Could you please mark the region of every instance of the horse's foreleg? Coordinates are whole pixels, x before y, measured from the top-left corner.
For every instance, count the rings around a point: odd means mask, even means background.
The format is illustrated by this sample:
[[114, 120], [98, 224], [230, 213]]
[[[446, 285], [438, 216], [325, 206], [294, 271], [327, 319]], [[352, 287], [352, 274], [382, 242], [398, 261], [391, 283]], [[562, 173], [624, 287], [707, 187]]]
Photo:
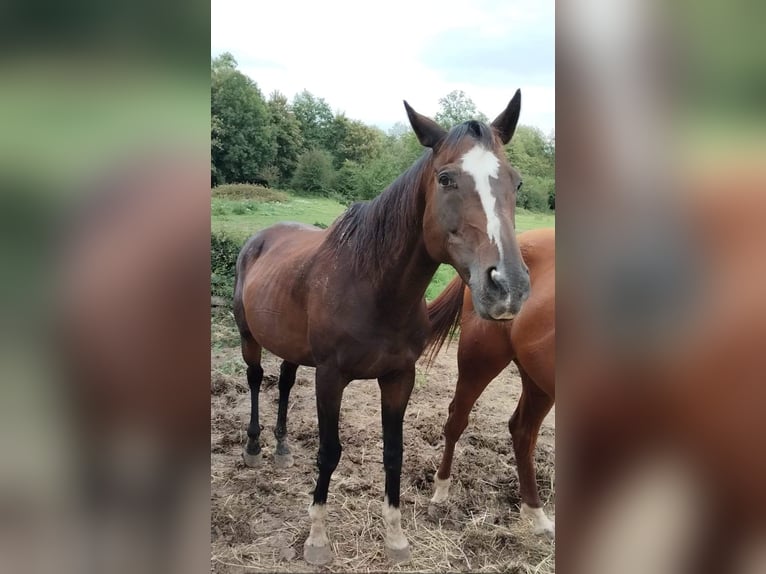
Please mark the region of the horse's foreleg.
[[335, 369], [319, 366], [316, 371], [316, 395], [320, 443], [317, 462], [319, 472], [317, 482], [309, 512], [311, 523], [310, 535], [304, 544], [304, 558], [308, 563], [316, 565], [326, 564], [332, 560], [332, 554], [326, 530], [326, 504], [331, 477], [340, 459], [342, 450], [338, 432], [339, 418], [343, 389], [348, 381], [343, 380]]
[[449, 416], [444, 426], [445, 446], [440, 465], [434, 478], [434, 492], [431, 502], [437, 504], [445, 502], [448, 498], [449, 492], [451, 469], [456, 444], [467, 426], [471, 409], [490, 381], [495, 378], [510, 361], [510, 356], [507, 361], [479, 361], [469, 364], [463, 358], [459, 363], [459, 374], [455, 392], [453, 399], [449, 406]]
[[381, 394], [381, 411], [384, 443], [383, 458], [385, 473], [385, 493], [383, 507], [383, 517], [386, 525], [385, 546], [389, 559], [395, 562], [404, 562], [410, 559], [409, 544], [401, 528], [400, 495], [400, 487], [403, 452], [403, 419], [415, 379], [414, 363], [410, 368], [378, 378]]
[[287, 468], [293, 465], [294, 461], [287, 440], [287, 411], [290, 392], [295, 382], [297, 368], [297, 364], [284, 361], [281, 366], [278, 386], [279, 390], [279, 401], [277, 423], [274, 432], [275, 437], [277, 441], [274, 459], [276, 467]]
[[554, 523], [544, 513], [537, 486], [534, 458], [534, 451], [542, 421], [553, 405], [553, 398], [540, 389], [523, 369], [519, 367], [523, 389], [516, 411], [509, 420], [509, 427], [512, 437], [519, 478], [522, 517], [532, 522], [535, 534], [544, 534], [552, 537], [554, 533]]

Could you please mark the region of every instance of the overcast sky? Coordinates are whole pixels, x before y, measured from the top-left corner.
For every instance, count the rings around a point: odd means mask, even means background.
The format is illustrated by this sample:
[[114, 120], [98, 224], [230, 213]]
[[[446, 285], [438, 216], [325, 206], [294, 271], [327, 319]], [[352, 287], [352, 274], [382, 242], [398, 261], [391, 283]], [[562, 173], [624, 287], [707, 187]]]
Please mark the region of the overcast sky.
[[407, 123], [402, 102], [404, 98], [418, 111], [432, 117], [438, 111], [438, 99], [455, 89], [462, 89], [491, 120], [502, 111], [518, 87], [523, 91], [520, 123], [539, 127], [547, 135], [554, 130], [554, 0], [392, 0], [376, 2], [333, 0], [307, 1], [285, 0], [260, 1], [246, 0], [211, 0], [211, 50], [213, 57], [227, 51], [233, 54], [241, 70], [255, 81], [265, 96], [278, 89], [290, 98], [304, 89], [324, 98], [334, 111], [344, 111], [348, 117], [387, 129], [397, 122]]

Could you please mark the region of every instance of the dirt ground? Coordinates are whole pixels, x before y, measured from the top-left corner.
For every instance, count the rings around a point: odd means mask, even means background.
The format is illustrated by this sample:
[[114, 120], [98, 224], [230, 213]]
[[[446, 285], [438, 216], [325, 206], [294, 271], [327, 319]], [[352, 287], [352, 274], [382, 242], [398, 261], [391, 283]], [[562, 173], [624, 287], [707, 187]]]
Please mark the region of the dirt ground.
[[[212, 542], [211, 571], [218, 573], [235, 573], [248, 571], [291, 572], [449, 571], [554, 573], [554, 543], [532, 534], [519, 517], [518, 479], [507, 425], [520, 393], [519, 375], [513, 364], [491, 383], [474, 407], [468, 427], [457, 445], [449, 502], [439, 510], [428, 505], [443, 446], [442, 429], [457, 378], [456, 341], [443, 351], [428, 372], [421, 363], [404, 422], [404, 460], [402, 474], [402, 526], [411, 544], [412, 559], [408, 564], [393, 566], [385, 559], [381, 507], [383, 495], [382, 440], [378, 386], [374, 380], [353, 381], [344, 392], [339, 431], [344, 453], [331, 481], [328, 503], [328, 532], [336, 558], [328, 567], [316, 568], [302, 561], [303, 543], [309, 532], [308, 508], [316, 477], [317, 427], [313, 369], [300, 366], [288, 409], [288, 436], [296, 464], [290, 469], [276, 469], [272, 462], [277, 405], [279, 359], [265, 352], [263, 365], [265, 373], [260, 402], [261, 441], [264, 454], [259, 469], [246, 468], [241, 457], [249, 414], [249, 392], [231, 312], [214, 308], [212, 324], [212, 416], [211, 449]], [[538, 486], [549, 517], [554, 516], [554, 412], [546, 418], [536, 452]]]

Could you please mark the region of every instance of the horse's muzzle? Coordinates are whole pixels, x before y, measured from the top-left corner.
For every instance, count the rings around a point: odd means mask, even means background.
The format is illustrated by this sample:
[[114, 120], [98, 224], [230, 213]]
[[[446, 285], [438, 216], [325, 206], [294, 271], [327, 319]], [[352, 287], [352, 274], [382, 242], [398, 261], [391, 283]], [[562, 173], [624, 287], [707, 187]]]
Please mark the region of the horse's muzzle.
[[522, 265], [510, 272], [501, 267], [489, 267], [484, 274], [478, 277], [475, 285], [471, 285], [474, 307], [482, 318], [492, 320], [510, 320], [519, 312], [524, 301], [529, 297], [530, 287], [529, 273], [526, 266]]

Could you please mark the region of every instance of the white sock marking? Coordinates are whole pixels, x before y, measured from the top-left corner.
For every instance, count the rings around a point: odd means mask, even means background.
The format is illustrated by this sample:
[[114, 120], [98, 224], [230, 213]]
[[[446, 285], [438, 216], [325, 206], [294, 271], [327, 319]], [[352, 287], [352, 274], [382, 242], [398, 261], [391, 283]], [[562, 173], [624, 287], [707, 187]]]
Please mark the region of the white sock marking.
[[520, 513], [523, 518], [531, 522], [533, 526], [533, 532], [536, 534], [542, 534], [547, 532], [553, 534], [555, 531], [555, 527], [554, 522], [547, 517], [542, 508], [533, 508], [522, 502], [521, 506]]
[[487, 221], [487, 233], [491, 241], [495, 243], [498, 248], [501, 261], [503, 257], [501, 238], [501, 223], [496, 210], [496, 199], [491, 192], [490, 177], [497, 178], [500, 162], [493, 152], [478, 143], [462, 157], [462, 169], [473, 177]]
[[401, 528], [401, 514], [399, 509], [389, 505], [387, 495], [385, 495], [383, 504], [382, 513], [386, 526], [385, 545], [390, 548], [396, 550], [406, 548], [409, 544]]
[[326, 531], [325, 521], [327, 513], [326, 509], [326, 505], [322, 504], [315, 505], [312, 503], [309, 508], [309, 516], [311, 520], [311, 524], [310, 533], [306, 542], [307, 545], [320, 547], [329, 544], [329, 540]]
[[440, 479], [435, 474], [434, 479], [434, 493], [431, 502], [436, 503], [441, 503], [447, 500], [449, 496], [449, 489], [451, 481], [451, 477], [447, 477], [446, 479]]

